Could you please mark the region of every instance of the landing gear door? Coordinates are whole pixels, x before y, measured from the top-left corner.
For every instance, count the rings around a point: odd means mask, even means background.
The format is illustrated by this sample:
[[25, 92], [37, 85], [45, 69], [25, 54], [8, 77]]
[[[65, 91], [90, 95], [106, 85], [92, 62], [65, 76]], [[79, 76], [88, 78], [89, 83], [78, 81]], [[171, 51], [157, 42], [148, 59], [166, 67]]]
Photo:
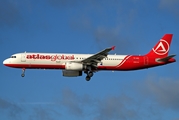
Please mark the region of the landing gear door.
[[21, 62], [26, 62], [26, 53], [22, 53], [21, 56]]

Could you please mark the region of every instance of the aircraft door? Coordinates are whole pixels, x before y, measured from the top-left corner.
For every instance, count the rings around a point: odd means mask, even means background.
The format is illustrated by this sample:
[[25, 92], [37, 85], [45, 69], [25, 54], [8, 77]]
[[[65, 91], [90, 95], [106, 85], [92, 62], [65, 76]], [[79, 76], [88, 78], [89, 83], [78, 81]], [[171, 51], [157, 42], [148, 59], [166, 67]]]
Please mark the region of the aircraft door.
[[144, 65], [148, 65], [148, 57], [146, 56], [144, 56]]
[[22, 53], [21, 56], [21, 62], [26, 62], [26, 53]]

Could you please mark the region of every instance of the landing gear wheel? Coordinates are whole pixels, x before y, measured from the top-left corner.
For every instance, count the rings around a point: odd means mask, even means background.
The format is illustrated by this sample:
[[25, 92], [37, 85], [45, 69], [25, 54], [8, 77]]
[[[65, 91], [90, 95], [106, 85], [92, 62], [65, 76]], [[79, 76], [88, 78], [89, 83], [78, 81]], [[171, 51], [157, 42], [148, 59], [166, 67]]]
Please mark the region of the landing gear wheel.
[[26, 74], [21, 74], [21, 77], [24, 77], [25, 75]]
[[88, 75], [90, 77], [94, 76], [93, 75], [93, 72], [89, 72]]
[[90, 81], [91, 77], [90, 76], [86, 76], [86, 81]]

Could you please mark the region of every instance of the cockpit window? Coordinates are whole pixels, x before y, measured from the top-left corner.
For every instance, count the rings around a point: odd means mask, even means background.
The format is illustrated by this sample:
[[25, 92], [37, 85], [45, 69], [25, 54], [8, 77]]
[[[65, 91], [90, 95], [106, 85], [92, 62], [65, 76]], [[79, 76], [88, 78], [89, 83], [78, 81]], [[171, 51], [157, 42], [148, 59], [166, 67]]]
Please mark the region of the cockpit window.
[[16, 58], [16, 56], [11, 56], [11, 58]]

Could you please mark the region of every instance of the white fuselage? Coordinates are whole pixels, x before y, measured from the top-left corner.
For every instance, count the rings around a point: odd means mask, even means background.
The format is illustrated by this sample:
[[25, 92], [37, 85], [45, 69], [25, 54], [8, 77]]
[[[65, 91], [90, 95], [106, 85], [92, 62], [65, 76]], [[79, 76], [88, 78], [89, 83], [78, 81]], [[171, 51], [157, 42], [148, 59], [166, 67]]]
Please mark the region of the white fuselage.
[[[32, 65], [49, 66], [47, 65], [58, 66], [65, 65], [65, 63], [75, 61], [75, 62], [82, 61], [82, 60], [87, 58], [93, 55], [94, 54], [74, 54], [56, 53], [18, 53], [13, 55], [12, 54], [11, 58], [6, 59], [4, 62], [4, 63], [13, 64], [15, 65], [16, 64], [20, 66], [23, 65], [34, 66]], [[127, 55], [109, 55], [99, 63], [98, 62], [98, 66], [116, 66], [121, 64], [119, 63], [125, 62], [124, 59], [125, 59]], [[64, 69], [62, 68], [64, 67], [60, 68], [58, 69]]]

